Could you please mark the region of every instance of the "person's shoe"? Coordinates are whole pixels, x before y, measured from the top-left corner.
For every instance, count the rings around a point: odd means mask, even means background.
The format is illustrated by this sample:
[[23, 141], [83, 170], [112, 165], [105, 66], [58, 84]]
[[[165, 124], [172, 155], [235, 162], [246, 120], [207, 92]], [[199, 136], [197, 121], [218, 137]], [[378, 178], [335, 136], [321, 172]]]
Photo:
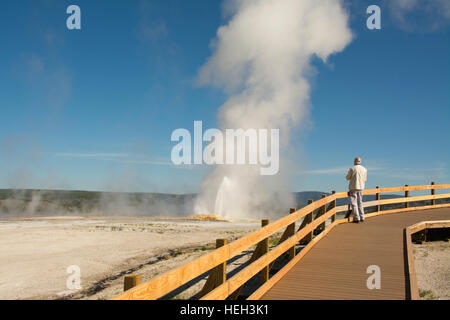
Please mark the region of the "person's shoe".
[[353, 223], [359, 223], [359, 220], [353, 220]]
[[365, 222], [365, 219], [363, 219], [360, 221], [361, 223]]

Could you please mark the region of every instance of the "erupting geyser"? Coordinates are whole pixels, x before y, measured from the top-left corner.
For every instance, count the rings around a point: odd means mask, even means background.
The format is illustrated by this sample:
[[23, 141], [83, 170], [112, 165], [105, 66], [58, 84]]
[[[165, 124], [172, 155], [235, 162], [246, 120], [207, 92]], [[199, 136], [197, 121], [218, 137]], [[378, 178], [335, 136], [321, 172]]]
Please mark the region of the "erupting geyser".
[[[199, 71], [198, 83], [222, 88], [228, 98], [218, 111], [218, 128], [223, 131], [227, 129], [257, 130], [264, 129], [279, 129], [279, 149], [280, 153], [279, 172], [273, 176], [263, 177], [258, 168], [245, 165], [225, 165], [219, 164], [204, 178], [196, 204], [196, 212], [212, 212], [234, 218], [267, 217], [280, 208], [285, 208], [292, 204], [294, 200], [290, 191], [289, 180], [293, 168], [289, 168], [289, 147], [291, 130], [298, 127], [308, 117], [310, 88], [309, 82], [312, 72], [313, 62], [316, 57], [326, 62], [329, 56], [344, 50], [352, 39], [348, 15], [342, 0], [226, 0], [225, 6], [229, 21], [218, 29], [212, 48], [212, 55]], [[250, 156], [251, 148], [247, 147], [246, 150]], [[232, 187], [226, 181], [231, 178]]]
[[227, 200], [227, 193], [228, 195], [232, 184], [230, 180], [227, 176], [225, 176], [220, 185], [216, 196], [214, 214], [215, 214], [221, 217], [225, 217], [226, 214], [224, 208], [225, 201]]

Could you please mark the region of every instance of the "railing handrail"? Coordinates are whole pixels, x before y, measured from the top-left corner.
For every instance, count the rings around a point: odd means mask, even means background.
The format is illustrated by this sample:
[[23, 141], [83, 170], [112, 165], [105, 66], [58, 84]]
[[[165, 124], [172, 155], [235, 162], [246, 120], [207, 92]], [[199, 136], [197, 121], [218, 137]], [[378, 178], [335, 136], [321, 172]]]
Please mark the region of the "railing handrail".
[[405, 235], [405, 245], [407, 259], [406, 259], [408, 275], [409, 294], [409, 299], [414, 300], [420, 300], [420, 294], [418, 286], [417, 277], [415, 266], [413, 249], [412, 242], [412, 234], [428, 229], [443, 228], [450, 228], [450, 220], [439, 220], [437, 221], [423, 221], [410, 226], [404, 229]]
[[[348, 197], [348, 192], [331, 194], [311, 203], [304, 207], [243, 237], [221, 247], [184, 265], [169, 271], [147, 282], [133, 288], [116, 297], [117, 300], [134, 299], [157, 299], [167, 294], [199, 276], [236, 256], [249, 248], [310, 214], [320, 208], [325, 208], [324, 214], [296, 232], [274, 249], [261, 256], [224, 283], [203, 297], [207, 299], [226, 298], [225, 294], [231, 294], [232, 290], [238, 288], [254, 275], [259, 266], [271, 263], [299, 241], [305, 236], [338, 212], [335, 200]], [[436, 185], [409, 186], [388, 188], [379, 188], [364, 190], [363, 195], [393, 192], [444, 189], [450, 188], [450, 184]], [[432, 195], [418, 197], [385, 199], [375, 201], [377, 205], [393, 203], [398, 203], [412, 201], [419, 201], [449, 197], [450, 194], [440, 195], [434, 195], [434, 190]], [[334, 207], [327, 211], [325, 206], [334, 201]], [[414, 210], [414, 208], [405, 208], [405, 210]], [[416, 198], [421, 200], [410, 200]]]
[[450, 184], [435, 185], [431, 184], [429, 185], [410, 186], [398, 187], [380, 188], [368, 189], [363, 191], [363, 195], [366, 195], [380, 193], [394, 192], [409, 191], [429, 190], [434, 189], [448, 189], [450, 188]]

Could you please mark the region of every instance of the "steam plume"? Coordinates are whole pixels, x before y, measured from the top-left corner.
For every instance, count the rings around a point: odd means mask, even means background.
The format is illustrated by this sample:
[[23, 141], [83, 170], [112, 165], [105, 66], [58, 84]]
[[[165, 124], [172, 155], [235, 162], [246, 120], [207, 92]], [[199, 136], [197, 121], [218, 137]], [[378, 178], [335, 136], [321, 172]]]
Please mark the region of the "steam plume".
[[[222, 88], [230, 96], [218, 112], [218, 121], [221, 129], [231, 128], [280, 129], [280, 148], [286, 148], [289, 142], [290, 129], [299, 126], [307, 116], [310, 87], [306, 76], [311, 67], [311, 60], [315, 55], [324, 61], [332, 54], [342, 51], [351, 41], [352, 34], [348, 26], [348, 17], [339, 0], [230, 0], [224, 5], [231, 17], [229, 23], [219, 28], [213, 44], [213, 54], [199, 72], [199, 82], [204, 85], [212, 85]], [[260, 177], [258, 167], [239, 165], [237, 166], [217, 166], [202, 182], [201, 191], [196, 207], [197, 212], [213, 212], [218, 189], [226, 177], [232, 188], [220, 188], [227, 191], [222, 200], [223, 206], [220, 211], [227, 217], [253, 216], [257, 213], [266, 215], [281, 206], [289, 205], [292, 200], [289, 195], [288, 185], [283, 178], [283, 173], [270, 177]], [[283, 166], [283, 158], [279, 165]]]

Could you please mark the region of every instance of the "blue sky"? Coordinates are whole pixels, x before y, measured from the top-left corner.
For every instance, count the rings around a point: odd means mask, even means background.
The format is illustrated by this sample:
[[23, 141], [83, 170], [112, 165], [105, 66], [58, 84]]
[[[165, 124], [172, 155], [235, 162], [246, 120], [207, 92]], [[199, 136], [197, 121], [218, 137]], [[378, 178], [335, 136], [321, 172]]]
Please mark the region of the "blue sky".
[[[211, 54], [210, 43], [219, 27], [227, 22], [220, 2], [207, 0], [180, 1], [21, 1], [6, 0], [0, 11], [0, 103], [2, 118], [0, 129], [0, 187], [100, 190], [180, 193], [197, 192], [202, 179], [211, 167], [176, 167], [170, 164], [171, 134], [177, 127], [192, 130], [194, 120], [202, 120], [204, 128], [217, 127], [216, 112], [226, 99], [224, 93], [215, 88], [195, 86], [195, 80], [199, 70]], [[450, 118], [450, 29], [446, 15], [439, 16], [440, 25], [429, 26], [437, 12], [418, 7], [399, 18], [399, 13], [381, 1], [347, 3], [351, 28], [355, 37], [347, 48], [324, 63], [318, 59], [314, 63], [315, 71], [311, 78], [311, 113], [309, 121], [295, 130], [290, 143], [290, 157], [299, 165], [292, 173], [291, 190], [346, 190], [344, 177], [355, 156], [361, 156], [369, 171], [368, 187], [425, 184], [431, 181], [448, 183], [450, 158], [448, 125]], [[367, 30], [365, 8], [370, 4], [379, 4], [382, 9], [382, 30]], [[82, 12], [82, 30], [69, 31], [66, 27], [66, 8], [71, 4], [79, 5]]]

